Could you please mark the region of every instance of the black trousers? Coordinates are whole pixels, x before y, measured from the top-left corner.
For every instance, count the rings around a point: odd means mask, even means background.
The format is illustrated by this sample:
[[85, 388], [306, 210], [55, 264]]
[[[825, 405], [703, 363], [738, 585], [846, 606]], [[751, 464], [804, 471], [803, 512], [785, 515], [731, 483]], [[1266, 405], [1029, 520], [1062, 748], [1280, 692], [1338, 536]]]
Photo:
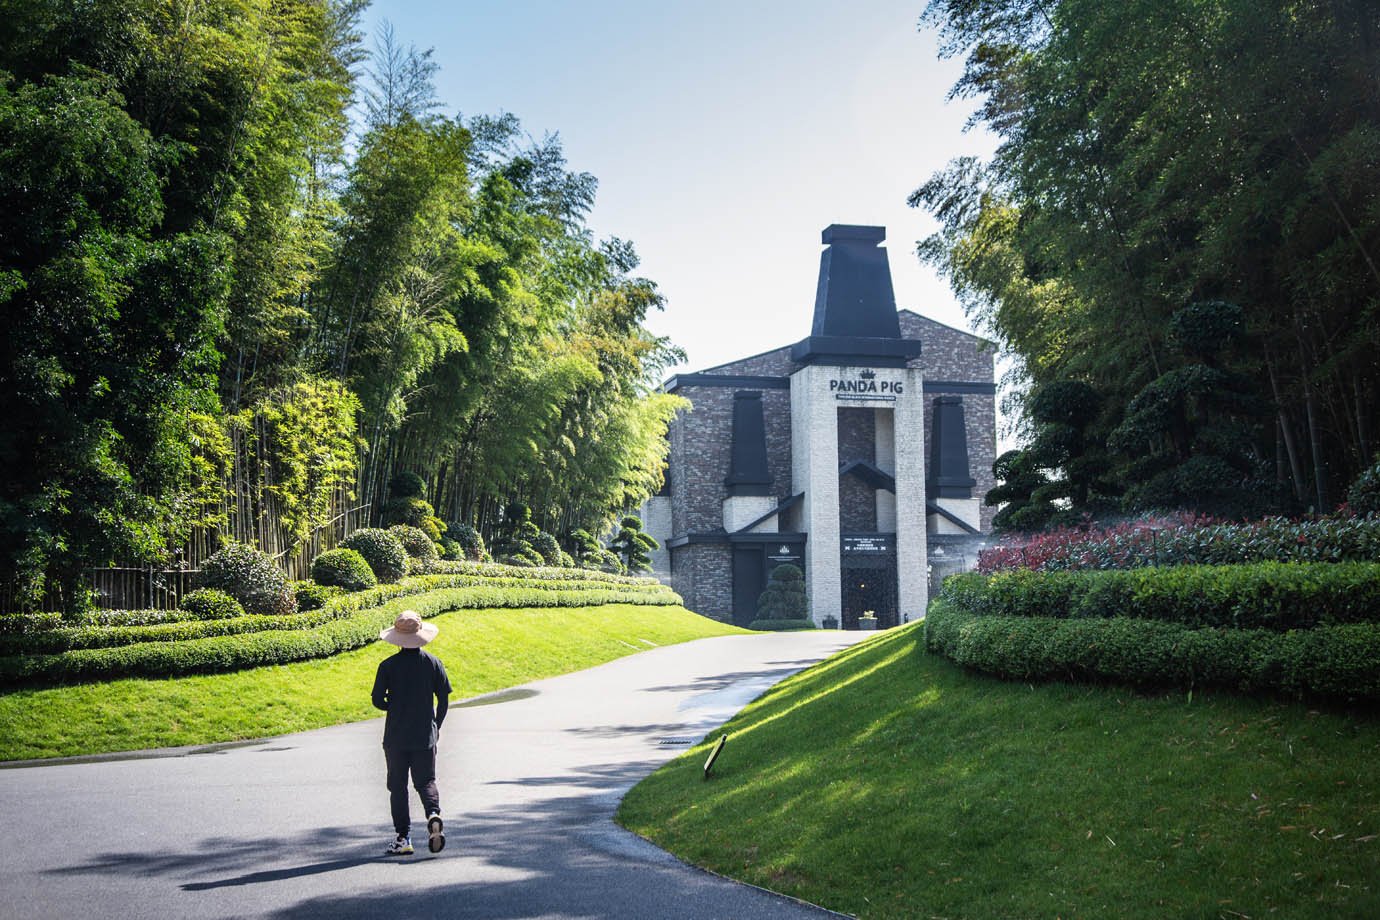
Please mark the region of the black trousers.
[[436, 748], [414, 749], [401, 749], [384, 747], [387, 767], [387, 787], [390, 793], [390, 803], [395, 832], [400, 836], [410, 836], [410, 816], [407, 783], [409, 772], [413, 784], [422, 802], [425, 816], [440, 812], [439, 795], [435, 780], [436, 770]]

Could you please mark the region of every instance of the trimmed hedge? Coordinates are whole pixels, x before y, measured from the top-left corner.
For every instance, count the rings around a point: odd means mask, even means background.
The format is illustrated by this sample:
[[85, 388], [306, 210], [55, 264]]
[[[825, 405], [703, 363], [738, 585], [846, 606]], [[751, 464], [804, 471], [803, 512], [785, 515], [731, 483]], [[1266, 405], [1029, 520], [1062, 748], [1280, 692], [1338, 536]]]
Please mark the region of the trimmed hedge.
[[311, 562], [311, 579], [322, 586], [341, 588], [348, 591], [358, 591], [377, 585], [377, 579], [365, 558], [357, 551], [342, 547], [321, 553]]
[[786, 619], [767, 619], [755, 620], [748, 624], [747, 629], [761, 631], [793, 631], [815, 629], [815, 625], [811, 619], [790, 618]]
[[1066, 529], [1014, 538], [980, 552], [978, 570], [985, 574], [1020, 569], [1043, 571], [1104, 570], [1185, 565], [1231, 565], [1264, 562], [1331, 562], [1380, 560], [1380, 517], [1357, 517], [1341, 514], [1306, 520], [1293, 520], [1277, 517], [1243, 523], [1217, 523], [1190, 515], [1166, 518], [1149, 518], [1092, 530]]
[[959, 664], [997, 676], [1025, 680], [1048, 679], [1109, 680], [1149, 689], [1212, 687], [1354, 701], [1380, 702], [1380, 623], [1355, 623], [1284, 632], [1263, 629], [1193, 628], [1176, 623], [1124, 617], [1084, 619], [1026, 616], [986, 616], [967, 612], [943, 597], [932, 603], [924, 623], [926, 648]]
[[334, 654], [372, 642], [405, 606], [429, 616], [453, 610], [513, 607], [574, 607], [622, 603], [642, 605], [676, 605], [682, 598], [663, 586], [548, 582], [539, 586], [498, 584], [468, 576], [427, 576], [334, 598], [321, 610], [288, 616], [249, 616], [219, 621], [186, 621], [115, 629], [90, 626], [57, 629], [0, 637], [0, 685], [102, 680], [128, 676], [168, 676], [243, 668]]
[[1123, 617], [1167, 622], [1195, 628], [1210, 627], [1283, 631], [1355, 623], [1380, 623], [1380, 563], [1263, 563], [1235, 566], [1188, 566], [1110, 571], [1052, 572], [1012, 571], [986, 576], [975, 573], [954, 574], [945, 580], [940, 597], [960, 611], [981, 616], [1069, 619]]
[[297, 601], [299, 612], [307, 612], [323, 608], [328, 601], [346, 593], [345, 589], [339, 586], [318, 584], [310, 580], [294, 581], [291, 586]]

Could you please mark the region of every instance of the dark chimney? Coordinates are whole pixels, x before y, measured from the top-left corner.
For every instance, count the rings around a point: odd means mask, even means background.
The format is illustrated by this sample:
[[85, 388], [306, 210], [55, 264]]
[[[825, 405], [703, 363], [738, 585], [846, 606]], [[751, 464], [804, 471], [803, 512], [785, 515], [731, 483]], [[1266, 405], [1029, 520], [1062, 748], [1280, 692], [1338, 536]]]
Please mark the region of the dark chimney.
[[960, 396], [941, 396], [934, 398], [931, 439], [931, 454], [927, 480], [929, 498], [971, 498], [975, 480], [970, 476], [963, 402]]
[[907, 360], [920, 354], [920, 342], [901, 339], [887, 251], [879, 245], [885, 238], [884, 227], [834, 224], [822, 231], [822, 242], [828, 247], [822, 252], [811, 335], [793, 347], [792, 358], [803, 363], [905, 367]]
[[725, 481], [731, 496], [760, 496], [773, 494], [772, 479], [768, 466], [763, 408], [760, 391], [739, 391], [734, 394], [730, 471]]

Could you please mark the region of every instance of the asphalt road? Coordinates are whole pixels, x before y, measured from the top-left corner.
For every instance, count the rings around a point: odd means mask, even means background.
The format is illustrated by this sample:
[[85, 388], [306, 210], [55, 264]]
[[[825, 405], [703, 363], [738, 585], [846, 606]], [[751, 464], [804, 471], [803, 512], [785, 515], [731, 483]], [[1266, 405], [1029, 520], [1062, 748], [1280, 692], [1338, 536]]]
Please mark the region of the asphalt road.
[[415, 857], [382, 857], [391, 833], [378, 719], [242, 745], [168, 751], [146, 756], [0, 770], [0, 828], [5, 829], [0, 871], [0, 918], [192, 918], [203, 917], [386, 918], [820, 918], [830, 913], [694, 869], [613, 824], [611, 817], [624, 791], [683, 748], [662, 739], [700, 739], [771, 685], [867, 634], [821, 631], [708, 639], [644, 652], [586, 671], [537, 683], [450, 709], [439, 748], [438, 782], [447, 823], [447, 848], [437, 856], [427, 853], [420, 806], [413, 793]]

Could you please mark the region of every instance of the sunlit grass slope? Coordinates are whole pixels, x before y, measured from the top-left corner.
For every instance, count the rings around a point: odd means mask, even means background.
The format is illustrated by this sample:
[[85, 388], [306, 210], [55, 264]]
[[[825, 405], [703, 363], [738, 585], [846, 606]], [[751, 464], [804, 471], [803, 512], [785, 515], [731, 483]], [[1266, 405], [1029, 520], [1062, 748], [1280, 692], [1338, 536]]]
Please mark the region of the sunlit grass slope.
[[[197, 744], [269, 736], [376, 717], [369, 695], [378, 661], [396, 650], [378, 641], [369, 646], [329, 658], [229, 673], [161, 680], [133, 679], [36, 690], [11, 691], [0, 695], [0, 761]], [[678, 607], [610, 605], [597, 607], [484, 610], [464, 610], [438, 616], [439, 636], [428, 648], [446, 664], [457, 699], [597, 665], [644, 649], [710, 636], [745, 632]]]
[[854, 647], [778, 685], [724, 727], [731, 738], [708, 781], [701, 778], [707, 745], [692, 750], [630, 791], [619, 812], [620, 822], [695, 864], [862, 917], [963, 918], [1378, 917], [1380, 905], [1380, 715], [1326, 711], [1226, 694], [1150, 696], [1113, 688], [1012, 683], [968, 673], [922, 650], [920, 630], [912, 626]]

